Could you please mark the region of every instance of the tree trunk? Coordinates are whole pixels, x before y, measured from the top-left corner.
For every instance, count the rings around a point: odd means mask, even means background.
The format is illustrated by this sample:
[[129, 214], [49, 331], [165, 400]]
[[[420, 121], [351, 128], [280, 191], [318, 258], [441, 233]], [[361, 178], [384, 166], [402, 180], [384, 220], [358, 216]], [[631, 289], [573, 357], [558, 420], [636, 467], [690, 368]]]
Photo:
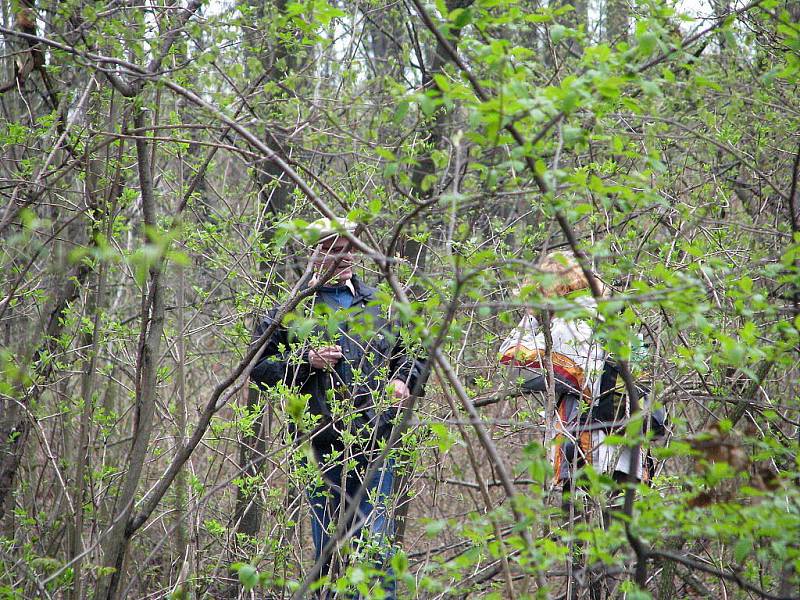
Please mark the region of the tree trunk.
[[[96, 598], [111, 600], [118, 597], [120, 580], [124, 572], [124, 564], [128, 546], [132, 533], [129, 528], [136, 492], [145, 462], [152, 429], [155, 410], [158, 361], [164, 322], [164, 307], [161, 266], [160, 262], [150, 267], [149, 283], [143, 296], [142, 325], [139, 354], [137, 361], [133, 435], [132, 445], [128, 455], [126, 474], [122, 488], [116, 500], [113, 520], [103, 546], [104, 566], [115, 570], [111, 574], [101, 578]], [[149, 145], [142, 135], [136, 138], [138, 171], [144, 224], [149, 227], [156, 227], [154, 196]], [[134, 125], [138, 130], [145, 127], [144, 110], [138, 109], [134, 118]]]
[[[262, 161], [256, 169], [254, 179], [259, 191], [260, 203], [266, 213], [275, 217], [283, 213], [290, 205], [293, 186], [286, 178], [279, 166], [270, 161]], [[262, 463], [259, 459], [263, 456], [266, 446], [265, 431], [271, 428], [271, 407], [267, 407], [267, 414], [262, 413], [255, 422], [252, 434], [243, 434], [239, 444], [239, 461], [240, 475], [245, 481], [252, 480], [262, 473]], [[267, 78], [279, 81], [284, 79], [296, 65], [297, 61], [282, 43], [276, 43], [272, 56], [260, 50], [262, 46], [256, 36], [257, 32], [254, 27], [244, 31], [247, 54], [259, 60], [265, 69]], [[245, 539], [259, 535], [261, 521], [261, 510], [254, 493], [239, 486], [237, 490], [235, 516], [237, 538]], [[270, 0], [246, 0], [257, 17], [257, 23], [266, 18]], [[258, 390], [248, 389], [245, 394], [248, 413], [256, 410], [259, 400]], [[285, 140], [277, 132], [273, 132], [270, 146], [287, 151]], [[272, 235], [271, 223], [267, 222], [262, 233], [262, 238], [266, 243]], [[286, 1], [276, 0], [271, 9], [281, 12], [285, 9]], [[289, 278], [293, 270], [288, 264], [283, 276]], [[247, 62], [246, 73], [248, 79], [254, 79]], [[269, 265], [261, 265], [261, 273], [269, 272]], [[228, 593], [235, 594], [237, 590], [231, 589]], [[285, 65], [284, 69], [277, 65]]]
[[[80, 398], [83, 404], [76, 434], [77, 443], [72, 484], [72, 495], [75, 511], [69, 536], [67, 560], [73, 564], [73, 584], [70, 596], [75, 600], [80, 600], [82, 587], [81, 574], [82, 561], [80, 557], [83, 551], [82, 536], [84, 520], [83, 509], [83, 502], [85, 490], [84, 479], [86, 472], [90, 470], [89, 437], [94, 409], [94, 397], [96, 386], [96, 370], [99, 345], [100, 320], [105, 289], [106, 265], [101, 263], [96, 275], [94, 289], [87, 294], [87, 302], [84, 313], [86, 318], [92, 319], [92, 328], [82, 335], [80, 346], [87, 349], [83, 362], [80, 387]], [[102, 192], [96, 188], [102, 171], [102, 162], [92, 157], [86, 165], [85, 190], [87, 204], [90, 208], [102, 206], [100, 199]], [[109, 239], [112, 225], [111, 220], [114, 209], [103, 208], [103, 220], [95, 220], [96, 226], [92, 228], [91, 240], [102, 233]], [[108, 198], [103, 202], [116, 204], [116, 198]], [[100, 230], [105, 224], [105, 231]], [[114, 192], [113, 186], [110, 192]]]
[[607, 0], [605, 18], [606, 26], [605, 31], [607, 40], [609, 44], [614, 45], [627, 40], [630, 27], [630, 6], [627, 0]]
[[[433, 158], [433, 151], [441, 148], [448, 130], [449, 116], [441, 107], [434, 114], [427, 131], [426, 141], [432, 150], [424, 153], [417, 165], [413, 168], [411, 177], [412, 187], [412, 194], [421, 201], [431, 198], [442, 191], [430, 182], [437, 172], [437, 167]], [[435, 76], [444, 73], [444, 68], [451, 60], [446, 48], [437, 41], [429, 68], [423, 70], [423, 89], [436, 89]], [[420, 270], [424, 270], [426, 262], [426, 247], [416, 240], [406, 237], [402, 247], [401, 256], [411, 264]], [[459, 8], [467, 8], [472, 4], [472, 0], [447, 0], [446, 5], [449, 12]], [[461, 29], [455, 29], [451, 31], [450, 45], [457, 51]], [[433, 224], [434, 229], [438, 226]]]

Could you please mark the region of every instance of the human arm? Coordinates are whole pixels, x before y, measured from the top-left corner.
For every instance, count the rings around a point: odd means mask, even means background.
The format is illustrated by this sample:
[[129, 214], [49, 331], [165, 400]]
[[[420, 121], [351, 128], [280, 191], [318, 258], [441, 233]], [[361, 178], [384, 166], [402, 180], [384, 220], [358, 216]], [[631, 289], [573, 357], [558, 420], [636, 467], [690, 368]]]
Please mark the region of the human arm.
[[[311, 367], [308, 350], [290, 348], [287, 329], [279, 324], [267, 339], [263, 341], [263, 352], [253, 368], [250, 376], [253, 381], [264, 386], [273, 386], [281, 382], [290, 383], [301, 382], [308, 378]], [[253, 337], [253, 344], [257, 343], [264, 334], [274, 323], [276, 311], [270, 311], [257, 327]]]
[[537, 319], [531, 314], [526, 314], [515, 328], [506, 337], [499, 349], [498, 353], [502, 358], [509, 357], [513, 357], [516, 351], [524, 349], [528, 353], [538, 350], [544, 351], [545, 346], [544, 333], [540, 329]]
[[[544, 374], [539, 374], [523, 382], [521, 389], [526, 392], [546, 392], [547, 388], [547, 376]], [[559, 373], [554, 373], [554, 380], [555, 396], [559, 398], [568, 394], [575, 394], [576, 392], [574, 385]]]
[[418, 395], [422, 395], [423, 391], [421, 384], [417, 389], [425, 364], [424, 358], [413, 353], [407, 346], [401, 336], [398, 335], [390, 355], [390, 376], [389, 387], [394, 397], [400, 401], [405, 401], [415, 390]]

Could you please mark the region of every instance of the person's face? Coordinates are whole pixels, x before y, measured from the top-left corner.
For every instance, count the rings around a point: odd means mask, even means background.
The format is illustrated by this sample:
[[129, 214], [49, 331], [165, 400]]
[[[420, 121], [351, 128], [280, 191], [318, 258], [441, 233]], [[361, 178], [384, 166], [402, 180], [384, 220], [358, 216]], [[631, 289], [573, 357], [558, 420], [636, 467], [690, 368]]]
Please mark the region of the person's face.
[[332, 279], [340, 282], [344, 282], [352, 278], [353, 274], [353, 270], [354, 258], [350, 244], [347, 238], [337, 236], [337, 237], [324, 242], [320, 245], [318, 254], [315, 263], [315, 267], [318, 272], [325, 273], [332, 269], [334, 273]]

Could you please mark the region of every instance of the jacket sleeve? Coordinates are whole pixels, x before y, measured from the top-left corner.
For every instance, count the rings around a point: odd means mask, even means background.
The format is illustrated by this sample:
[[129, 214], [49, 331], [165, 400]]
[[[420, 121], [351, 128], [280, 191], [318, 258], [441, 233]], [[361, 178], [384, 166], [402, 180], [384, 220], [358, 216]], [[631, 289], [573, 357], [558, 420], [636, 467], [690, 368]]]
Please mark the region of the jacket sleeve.
[[584, 380], [584, 387], [590, 391], [593, 398], [597, 398], [601, 391], [601, 380], [604, 368], [605, 352], [595, 336], [595, 327], [590, 321], [583, 319], [559, 319], [557, 325], [553, 329], [553, 349], [575, 363], [581, 369]]
[[[410, 355], [400, 335], [398, 335], [391, 353], [390, 366], [391, 375], [389, 380], [399, 379], [405, 382], [409, 389], [413, 392], [417, 386], [425, 366], [426, 360], [425, 358]], [[417, 391], [419, 396], [422, 396], [424, 392], [424, 381]]]
[[510, 332], [501, 345], [497, 355], [501, 357], [519, 346], [527, 347], [530, 350], [544, 350], [545, 346], [544, 334], [540, 330], [538, 322], [534, 316], [530, 315], [525, 315], [520, 322], [517, 327]]
[[[572, 384], [558, 373], [554, 373], [554, 386], [556, 399], [569, 395], [578, 396], [573, 384]], [[521, 389], [526, 392], [547, 392], [547, 378], [546, 374], [539, 374], [523, 382]]]
[[[289, 344], [287, 331], [280, 323], [264, 343], [264, 350], [260, 358], [251, 371], [251, 380], [263, 386], [273, 386], [281, 382], [291, 385], [301, 383], [307, 379], [310, 374], [307, 349], [292, 349]], [[273, 323], [275, 318], [275, 312], [271, 311], [265, 319], [257, 327], [253, 337], [254, 344]]]

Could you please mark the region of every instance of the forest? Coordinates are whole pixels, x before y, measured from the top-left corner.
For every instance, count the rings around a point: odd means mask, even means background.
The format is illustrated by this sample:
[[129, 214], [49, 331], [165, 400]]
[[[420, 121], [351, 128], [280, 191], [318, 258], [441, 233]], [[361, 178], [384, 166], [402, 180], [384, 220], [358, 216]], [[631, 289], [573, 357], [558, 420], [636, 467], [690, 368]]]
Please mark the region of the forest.
[[[0, 599], [468, 599], [800, 599], [800, 0], [213, 0], [0, 0]], [[602, 399], [613, 412], [594, 420]], [[578, 284], [561, 293], [568, 271]]]

